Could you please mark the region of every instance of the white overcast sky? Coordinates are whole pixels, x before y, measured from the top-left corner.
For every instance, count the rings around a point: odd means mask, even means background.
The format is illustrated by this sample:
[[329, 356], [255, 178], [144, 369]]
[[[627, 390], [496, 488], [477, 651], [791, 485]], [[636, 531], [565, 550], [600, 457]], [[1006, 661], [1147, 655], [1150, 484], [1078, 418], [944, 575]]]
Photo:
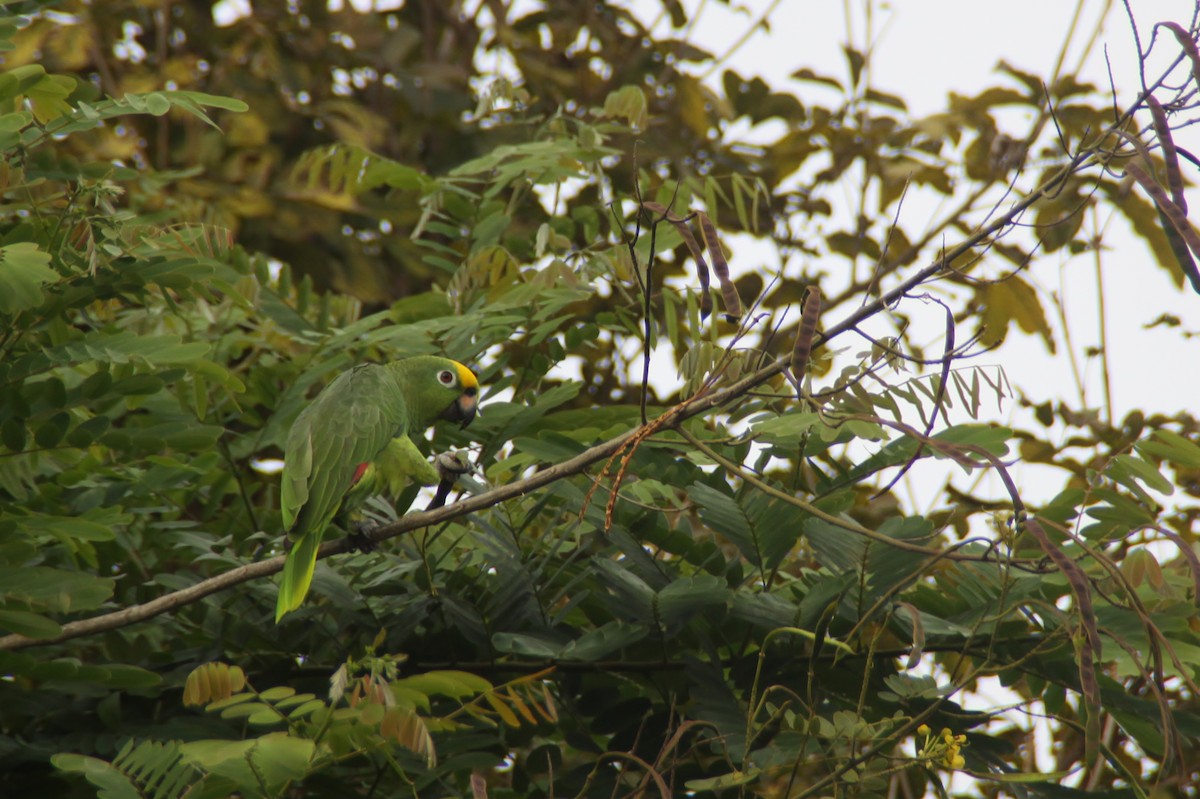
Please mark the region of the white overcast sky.
[[[1136, 51], [1122, 4], [1091, 0], [1006, 0], [1002, 3], [949, 0], [906, 0], [875, 4], [871, 24], [874, 42], [872, 82], [875, 88], [904, 97], [912, 116], [919, 117], [944, 109], [949, 91], [971, 94], [1004, 81], [994, 68], [1002, 60], [1044, 77], [1051, 72], [1078, 7], [1080, 20], [1075, 46], [1068, 50], [1066, 68], [1079, 66], [1081, 47], [1104, 18], [1096, 46], [1083, 64], [1082, 76], [1101, 86], [1107, 85], [1106, 47], [1120, 99], [1137, 93]], [[1134, 407], [1170, 413], [1186, 409], [1199, 413], [1200, 370], [1178, 367], [1198, 361], [1200, 339], [1185, 340], [1176, 330], [1142, 328], [1165, 311], [1183, 318], [1185, 329], [1200, 330], [1200, 295], [1176, 289], [1140, 242], [1117, 224], [1105, 242], [1115, 250], [1104, 258], [1114, 410], [1117, 420]], [[839, 77], [845, 74], [842, 46], [848, 39], [848, 23], [856, 46], [866, 39], [865, 3], [822, 0], [781, 0], [770, 13], [770, 31], [759, 30], [731, 55], [729, 65], [744, 75], [759, 75], [780, 89], [802, 87], [787, 76], [802, 66]], [[1042, 290], [1060, 292], [1065, 299], [1076, 352], [1083, 364], [1082, 349], [1099, 344], [1095, 273], [1088, 255], [1069, 260], [1065, 257], [1041, 259], [1028, 278]], [[1077, 398], [1060, 339], [1059, 356], [1050, 357], [1040, 339], [1012, 333], [997, 358], [1012, 382], [1034, 398]], [[767, 0], [745, 0], [727, 5], [715, 0], [684, 0], [685, 9], [699, 13], [689, 39], [721, 55], [773, 4]], [[1171, 20], [1187, 26], [1196, 8], [1193, 0], [1130, 0], [1144, 40], [1155, 22]], [[670, 28], [657, 0], [633, 0], [631, 5], [643, 20], [659, 20], [660, 33]], [[1084, 366], [1090, 406], [1101, 402], [1099, 363], [1094, 358]], [[1180, 145], [1200, 154], [1200, 133], [1192, 129], [1179, 135]]]

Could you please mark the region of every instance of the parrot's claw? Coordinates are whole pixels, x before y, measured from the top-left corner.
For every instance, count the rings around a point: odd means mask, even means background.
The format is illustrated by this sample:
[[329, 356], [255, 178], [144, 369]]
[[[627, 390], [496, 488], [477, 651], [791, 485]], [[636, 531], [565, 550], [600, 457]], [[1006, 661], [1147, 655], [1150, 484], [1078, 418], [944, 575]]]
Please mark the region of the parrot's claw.
[[476, 472], [478, 467], [470, 462], [461, 452], [448, 451], [436, 455], [433, 460], [433, 465], [440, 475], [443, 482], [452, 482], [462, 475]]
[[425, 510], [431, 510], [442, 507], [446, 502], [457, 481], [462, 477], [479, 471], [479, 467], [468, 460], [463, 454], [452, 451], [448, 451], [435, 456], [433, 460], [434, 466], [441, 478], [436, 490], [435, 496]]
[[347, 536], [351, 549], [364, 554], [376, 551], [378, 544], [371, 538], [371, 534], [379, 525], [369, 521], [356, 521], [351, 523], [351, 530]]

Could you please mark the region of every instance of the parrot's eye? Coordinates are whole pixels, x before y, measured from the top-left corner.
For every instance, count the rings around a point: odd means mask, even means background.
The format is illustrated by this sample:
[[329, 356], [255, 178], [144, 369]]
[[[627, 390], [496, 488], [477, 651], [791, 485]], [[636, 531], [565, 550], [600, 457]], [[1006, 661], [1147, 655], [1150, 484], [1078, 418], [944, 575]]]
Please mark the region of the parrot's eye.
[[455, 375], [449, 370], [443, 370], [438, 375], [438, 379], [441, 384], [445, 386], [452, 386], [455, 382]]

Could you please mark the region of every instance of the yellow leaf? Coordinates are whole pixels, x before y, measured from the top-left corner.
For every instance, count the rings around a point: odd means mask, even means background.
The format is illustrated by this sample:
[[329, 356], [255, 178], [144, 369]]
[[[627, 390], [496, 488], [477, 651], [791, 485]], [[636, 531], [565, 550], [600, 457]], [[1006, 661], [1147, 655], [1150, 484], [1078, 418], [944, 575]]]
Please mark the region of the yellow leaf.
[[63, 75], [43, 75], [39, 81], [28, 88], [25, 92], [35, 118], [43, 124], [54, 119], [71, 113], [73, 109], [66, 99], [75, 90], [76, 82], [74, 78]]
[[982, 320], [984, 331], [981, 341], [986, 347], [996, 344], [1004, 339], [1010, 324], [1015, 321], [1020, 329], [1027, 333], [1041, 335], [1048, 349], [1053, 354], [1056, 350], [1053, 334], [1035, 290], [1029, 284], [1014, 276], [995, 283], [982, 286], [979, 293], [983, 306]]
[[65, 71], [80, 71], [91, 65], [93, 56], [94, 36], [94, 28], [89, 25], [61, 25], [47, 38], [46, 49], [52, 55], [55, 68]]
[[328, 127], [334, 139], [359, 145], [369, 150], [377, 150], [385, 146], [392, 131], [390, 123], [378, 114], [355, 102], [340, 100], [329, 100], [318, 104], [316, 111], [320, 118]]
[[647, 112], [647, 100], [641, 88], [636, 86], [625, 86], [608, 94], [605, 100], [602, 116], [624, 119], [630, 126], [637, 128], [645, 128]]
[[227, 143], [231, 146], [242, 147], [261, 147], [267, 143], [269, 135], [269, 127], [261, 117], [252, 112], [231, 115], [225, 125]]
[[541, 684], [541, 688], [543, 701], [542, 705], [535, 705], [541, 714], [551, 723], [557, 723], [558, 719], [556, 708], [553, 698], [545, 684]]
[[506, 697], [514, 708], [531, 724], [536, 724], [537, 720], [525, 702], [514, 692], [509, 692]]
[[698, 81], [680, 75], [677, 85], [680, 112], [684, 123], [701, 139], [706, 139], [711, 125], [709, 110], [709, 99], [704, 88]]
[[168, 59], [161, 70], [162, 86], [167, 86], [168, 82], [174, 84], [177, 89], [192, 89], [198, 87], [204, 74], [199, 67], [200, 58], [194, 55], [185, 55]]
[[229, 667], [230, 685], [230, 689], [231, 693], [236, 693], [242, 691], [246, 684], [245, 674], [241, 667], [235, 666]]
[[234, 192], [222, 199], [221, 207], [239, 217], [246, 218], [269, 216], [274, 209], [274, 205], [270, 198], [264, 193], [247, 186], [240, 186]]
[[507, 726], [516, 728], [521, 726], [521, 722], [516, 715], [495, 693], [490, 692], [484, 694], [484, 698], [500, 718]]

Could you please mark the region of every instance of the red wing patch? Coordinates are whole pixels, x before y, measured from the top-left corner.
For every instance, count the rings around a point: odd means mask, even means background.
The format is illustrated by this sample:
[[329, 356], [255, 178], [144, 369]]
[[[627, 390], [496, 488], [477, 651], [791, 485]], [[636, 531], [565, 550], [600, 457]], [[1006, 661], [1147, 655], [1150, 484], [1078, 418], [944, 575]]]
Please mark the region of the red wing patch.
[[365, 472], [367, 471], [371, 464], [369, 462], [359, 463], [356, 469], [351, 482], [352, 486], [356, 485], [361, 479]]

